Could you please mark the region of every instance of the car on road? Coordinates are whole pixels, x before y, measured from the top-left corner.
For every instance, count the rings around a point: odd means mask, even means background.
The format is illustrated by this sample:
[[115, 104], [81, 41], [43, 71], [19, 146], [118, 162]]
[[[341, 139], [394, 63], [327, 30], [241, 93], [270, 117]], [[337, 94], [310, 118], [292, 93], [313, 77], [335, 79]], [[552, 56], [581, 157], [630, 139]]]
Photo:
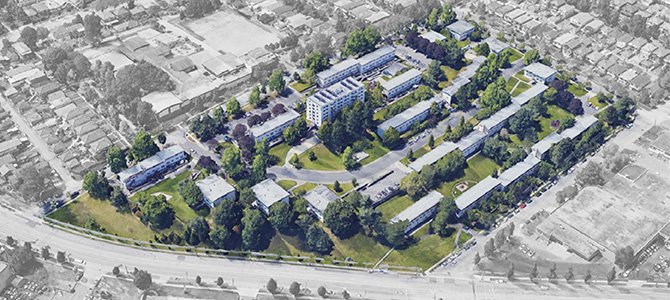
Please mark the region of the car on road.
[[526, 203], [525, 203], [521, 205], [520, 208], [523, 209], [526, 207]]

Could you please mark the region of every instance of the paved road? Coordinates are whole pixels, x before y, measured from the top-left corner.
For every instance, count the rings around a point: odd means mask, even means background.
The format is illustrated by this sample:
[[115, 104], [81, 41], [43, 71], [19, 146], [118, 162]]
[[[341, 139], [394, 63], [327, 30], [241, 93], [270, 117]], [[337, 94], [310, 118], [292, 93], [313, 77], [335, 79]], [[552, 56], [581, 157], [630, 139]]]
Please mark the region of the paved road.
[[3, 96], [0, 96], [0, 104], [2, 108], [10, 113], [15, 124], [17, 124], [19, 128], [28, 138], [32, 144], [41, 155], [59, 175], [63, 181], [66, 187], [66, 190], [71, 191], [80, 189], [81, 185], [81, 182], [74, 179], [69, 172], [63, 165], [60, 159], [50, 150], [48, 146], [28, 123], [22, 118], [20, 113], [17, 112]]
[[587, 295], [556, 290], [542, 291], [537, 286], [518, 284], [499, 284], [468, 277], [438, 276], [420, 277], [338, 270], [332, 270], [315, 267], [300, 266], [233, 260], [208, 256], [182, 256], [166, 253], [153, 252], [113, 245], [57, 230], [41, 224], [37, 219], [20, 212], [11, 212], [2, 206], [0, 214], [4, 226], [0, 226], [0, 234], [3, 241], [6, 235], [11, 235], [23, 241], [34, 241], [34, 247], [50, 246], [52, 252], [64, 250], [75, 259], [83, 260], [87, 279], [91, 282], [103, 274], [111, 271], [112, 267], [121, 265], [131, 269], [135, 267], [148, 270], [152, 274], [156, 282], [164, 282], [170, 277], [200, 276], [206, 281], [211, 281], [220, 276], [227, 282], [233, 282], [245, 300], [253, 296], [271, 276], [285, 289], [293, 281], [301, 282], [304, 287], [315, 291], [318, 286], [325, 285], [329, 290], [340, 291], [347, 289], [355, 298], [358, 294], [368, 299], [478, 299], [554, 299], [633, 299], [639, 293], [639, 299], [661, 299], [666, 296], [649, 289], [629, 290], [620, 293], [617, 289], [604, 289], [596, 293]]

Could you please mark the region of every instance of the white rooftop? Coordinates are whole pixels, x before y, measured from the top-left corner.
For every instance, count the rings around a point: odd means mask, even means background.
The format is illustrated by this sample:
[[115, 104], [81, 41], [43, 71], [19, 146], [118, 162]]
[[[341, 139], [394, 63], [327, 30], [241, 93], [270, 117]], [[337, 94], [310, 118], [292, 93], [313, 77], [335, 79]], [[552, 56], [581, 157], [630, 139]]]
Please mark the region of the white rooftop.
[[420, 157], [410, 164], [408, 167], [413, 170], [419, 172], [424, 166], [433, 164], [446, 155], [454, 150], [458, 149], [457, 145], [452, 142], [446, 141], [424, 155]]
[[432, 30], [429, 31], [420, 35], [422, 37], [430, 41], [430, 42], [434, 42], [438, 40], [442, 41], [446, 39], [447, 38], [443, 35], [439, 33]]
[[391, 219], [391, 223], [394, 223], [406, 220], [410, 221], [415, 219], [423, 213], [435, 206], [439, 204], [444, 195], [436, 191], [431, 191], [431, 192], [407, 208], [395, 216]]
[[274, 118], [265, 122], [263, 125], [251, 128], [250, 131], [251, 135], [255, 137], [259, 137], [281, 125], [285, 124], [285, 123], [296, 119], [300, 117], [300, 114], [289, 108], [285, 113], [281, 114]]
[[205, 197], [213, 201], [222, 197], [230, 193], [235, 191], [235, 188], [218, 175], [211, 175], [206, 178], [195, 182]]
[[319, 185], [304, 195], [303, 198], [309, 202], [314, 207], [321, 212], [324, 212], [328, 204], [329, 203], [333, 202], [337, 199], [339, 199], [339, 196], [324, 185]]
[[554, 69], [541, 63], [537, 62], [525, 67], [525, 70], [543, 78], [547, 78], [556, 73], [557, 71]]
[[521, 106], [525, 105], [527, 103], [533, 98], [538, 96], [548, 89], [548, 87], [541, 83], [539, 84], [533, 85], [532, 87], [517, 96], [513, 98], [512, 97], [512, 102]]
[[401, 85], [411, 79], [418, 76], [421, 76], [422, 73], [418, 70], [414, 68], [413, 68], [387, 81], [384, 81], [380, 84], [382, 85], [384, 89], [389, 90], [393, 89]]
[[143, 101], [150, 104], [152, 106], [152, 110], [156, 113], [159, 113], [170, 107], [183, 103], [180, 99], [171, 92], [154, 92], [149, 94], [148, 94], [140, 99]]
[[269, 208], [273, 204], [280, 201], [285, 198], [289, 197], [289, 193], [280, 186], [272, 179], [267, 179], [253, 186], [252, 189], [256, 197], [257, 201], [262, 202], [265, 206]]
[[385, 131], [391, 127], [397, 128], [400, 125], [429, 109], [434, 102], [441, 103], [442, 101], [439, 97], [435, 96], [428, 100], [420, 102], [388, 120], [377, 126]]
[[518, 179], [521, 176], [537, 165], [542, 161], [535, 156], [529, 155], [522, 161], [516, 164], [505, 171], [497, 178], [501, 183], [503, 187], [507, 187], [511, 183]]
[[458, 197], [454, 200], [459, 210], [463, 210], [478, 200], [489, 192], [498, 188], [501, 184], [499, 180], [489, 176], [487, 177], [464, 192]]

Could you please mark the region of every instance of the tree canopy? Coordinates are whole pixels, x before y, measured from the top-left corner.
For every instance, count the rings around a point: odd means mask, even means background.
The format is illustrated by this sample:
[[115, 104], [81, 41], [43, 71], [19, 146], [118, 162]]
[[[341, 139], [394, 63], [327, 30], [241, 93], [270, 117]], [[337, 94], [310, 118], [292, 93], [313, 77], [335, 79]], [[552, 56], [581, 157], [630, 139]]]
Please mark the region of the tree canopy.
[[194, 208], [202, 204], [204, 197], [202, 192], [198, 186], [196, 185], [194, 180], [189, 178], [179, 182], [178, 188], [178, 192], [183, 199], [189, 206], [189, 207]]
[[378, 43], [381, 41], [381, 35], [375, 27], [371, 26], [367, 26], [365, 29], [361, 29], [352, 31], [349, 35], [346, 42], [345, 46], [342, 52], [343, 56], [348, 56], [353, 55], [364, 54], [373, 51]]
[[328, 203], [323, 215], [325, 225], [339, 238], [346, 238], [355, 234], [358, 229], [358, 219], [353, 206], [349, 203], [340, 199], [336, 199], [335, 201]]
[[148, 200], [144, 204], [141, 209], [143, 218], [145, 221], [151, 223], [155, 227], [160, 229], [164, 229], [169, 227], [173, 225], [175, 213], [171, 206], [166, 200], [165, 196], [160, 195], [158, 196], [149, 196]]
[[133, 141], [130, 151], [133, 155], [136, 161], [140, 161], [152, 156], [158, 152], [159, 150], [158, 146], [154, 142], [150, 133], [143, 131], [138, 132], [136, 137]]

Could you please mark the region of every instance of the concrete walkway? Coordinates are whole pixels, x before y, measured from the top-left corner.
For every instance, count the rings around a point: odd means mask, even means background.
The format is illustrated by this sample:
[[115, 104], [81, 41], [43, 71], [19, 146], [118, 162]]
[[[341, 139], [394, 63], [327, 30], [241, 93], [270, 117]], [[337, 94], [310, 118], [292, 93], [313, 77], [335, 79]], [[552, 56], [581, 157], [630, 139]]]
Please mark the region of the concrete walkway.
[[300, 155], [305, 152], [309, 149], [315, 146], [321, 142], [316, 136], [313, 136], [300, 144], [296, 146], [291, 148], [287, 153], [286, 157], [285, 158], [285, 166], [289, 166], [292, 167], [292, 166], [289, 162], [289, 161], [294, 154]]

